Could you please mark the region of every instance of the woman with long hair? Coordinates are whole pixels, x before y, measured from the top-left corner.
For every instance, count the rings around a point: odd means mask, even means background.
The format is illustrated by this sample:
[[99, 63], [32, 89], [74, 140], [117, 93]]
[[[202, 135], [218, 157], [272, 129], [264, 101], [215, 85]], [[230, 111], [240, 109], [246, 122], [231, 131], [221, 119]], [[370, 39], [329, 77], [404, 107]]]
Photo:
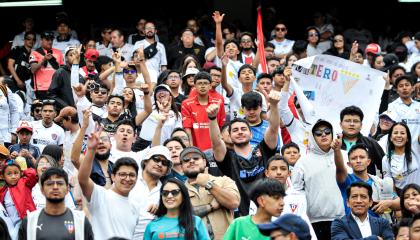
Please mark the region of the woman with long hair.
[[166, 119], [162, 128], [160, 145], [167, 139], [170, 138], [173, 130], [178, 127], [182, 127], [182, 117], [176, 106], [175, 100], [170, 90], [169, 86], [162, 84], [156, 87], [154, 93], [154, 102], [155, 104], [154, 109], [147, 119], [143, 123], [142, 128], [140, 132], [140, 138], [146, 141], [151, 142], [155, 130], [160, 119], [160, 115], [165, 115]]
[[404, 218], [412, 218], [415, 214], [420, 213], [420, 187], [418, 184], [414, 183], [410, 183], [403, 188], [400, 195], [400, 205], [403, 219]]
[[349, 59], [350, 55], [350, 53], [348, 49], [346, 48], [345, 43], [344, 36], [341, 34], [335, 34], [333, 38], [333, 45], [331, 46], [332, 47], [323, 53], [326, 54], [335, 56], [340, 57], [345, 59]]
[[394, 180], [394, 184], [397, 190], [397, 193], [400, 193], [402, 188], [404, 188], [407, 184], [412, 183], [420, 183], [420, 173], [416, 159], [413, 159], [411, 144], [411, 134], [409, 129], [407, 125], [403, 122], [399, 122], [392, 125], [388, 135], [387, 153], [382, 160], [382, 168], [384, 177], [390, 177]]
[[125, 87], [123, 90], [124, 104], [124, 113], [128, 119], [129, 119], [133, 118], [137, 116], [136, 103], [136, 99], [135, 94], [133, 89], [129, 87]]
[[168, 238], [175, 239], [198, 240], [203, 240], [210, 239], [205, 225], [199, 217], [193, 215], [193, 208], [191, 204], [188, 191], [183, 182], [175, 178], [167, 180], [162, 186], [160, 191], [161, 195], [158, 209], [156, 213], [157, 218], [149, 223], [146, 228], [144, 236], [144, 240], [157, 239], [164, 239]]

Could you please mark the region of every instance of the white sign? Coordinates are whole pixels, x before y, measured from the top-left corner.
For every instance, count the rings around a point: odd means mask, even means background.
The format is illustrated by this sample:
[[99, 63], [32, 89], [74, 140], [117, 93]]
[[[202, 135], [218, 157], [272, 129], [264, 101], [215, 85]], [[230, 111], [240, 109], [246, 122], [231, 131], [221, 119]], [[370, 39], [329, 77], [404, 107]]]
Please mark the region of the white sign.
[[367, 136], [373, 123], [379, 108], [385, 82], [383, 77], [386, 73], [338, 57], [327, 55], [319, 55], [312, 57], [303, 59], [296, 62], [293, 66], [293, 76], [296, 81], [301, 87], [307, 97], [313, 105], [314, 115], [305, 117], [306, 122], [313, 123], [320, 118], [330, 121], [333, 125], [336, 133], [342, 131], [339, 124], [341, 110], [348, 106], [355, 105], [362, 109], [364, 116], [362, 134]]

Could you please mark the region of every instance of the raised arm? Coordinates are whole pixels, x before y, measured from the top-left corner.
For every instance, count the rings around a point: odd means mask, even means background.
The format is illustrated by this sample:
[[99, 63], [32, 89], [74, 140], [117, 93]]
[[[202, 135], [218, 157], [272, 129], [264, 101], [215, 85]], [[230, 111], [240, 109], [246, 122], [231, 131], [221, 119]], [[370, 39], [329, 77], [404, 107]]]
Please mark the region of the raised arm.
[[226, 90], [226, 94], [227, 96], [231, 96], [233, 93], [233, 88], [227, 81], [226, 70], [229, 59], [228, 58], [226, 55], [224, 55], [221, 57], [222, 65], [222, 72], [221, 81], [222, 87]]
[[346, 167], [344, 163], [343, 157], [341, 151], [342, 140], [341, 135], [338, 135], [337, 138], [332, 141], [331, 146], [331, 147], [334, 151], [334, 157], [336, 168], [336, 178], [337, 182], [341, 183], [345, 182], [345, 180], [348, 174]]
[[218, 123], [216, 118], [219, 110], [220, 106], [219, 104], [211, 104], [211, 105], [207, 107], [206, 111], [209, 119], [210, 121], [210, 135], [214, 156], [216, 161], [220, 162], [223, 161], [227, 151], [226, 148], [225, 144], [222, 139]]
[[225, 14], [220, 14], [220, 12], [219, 11], [215, 11], [213, 14], [213, 19], [215, 23], [215, 29], [216, 49], [216, 53], [219, 58], [220, 58], [223, 56], [224, 50], [223, 44], [222, 27], [221, 25]]
[[140, 89], [144, 94], [144, 110], [138, 113], [135, 119], [136, 126], [137, 126], [141, 125], [144, 121], [152, 112], [152, 104], [150, 96], [149, 88], [149, 84], [141, 84]]
[[162, 128], [164, 124], [164, 123], [167, 119], [168, 115], [169, 114], [165, 112], [161, 112], [159, 115], [159, 117], [158, 122], [156, 127], [155, 132], [152, 139], [151, 147], [161, 145], [161, 136]]
[[77, 170], [78, 168], [79, 170], [81, 159], [83, 157], [81, 153], [83, 144], [84, 137], [87, 129], [89, 125], [89, 119], [91, 114], [90, 109], [86, 109], [83, 113], [83, 120], [79, 133], [76, 138], [75, 142], [73, 144], [71, 154], [71, 161]]
[[95, 183], [90, 179], [90, 175], [92, 170], [94, 156], [99, 142], [100, 135], [102, 131], [102, 127], [98, 124], [96, 126], [96, 131], [90, 134], [88, 138], [87, 149], [86, 155], [84, 159], [85, 160], [81, 162], [79, 169], [78, 179], [84, 196], [86, 197], [88, 201], [90, 201], [94, 187]]
[[269, 126], [264, 136], [264, 140], [267, 145], [270, 149], [274, 149], [277, 147], [278, 141], [278, 133], [280, 125], [280, 118], [278, 109], [278, 105], [280, 98], [280, 92], [273, 90], [271, 90], [269, 95], [270, 111], [269, 122]]
[[135, 65], [137, 69], [137, 71], [142, 73], [143, 75], [144, 81], [149, 87], [149, 92], [153, 92], [154, 86], [155, 88], [155, 83], [152, 82], [150, 76], [149, 72], [145, 63], [145, 60], [144, 51], [143, 47], [141, 47], [136, 50], [136, 56], [134, 59]]

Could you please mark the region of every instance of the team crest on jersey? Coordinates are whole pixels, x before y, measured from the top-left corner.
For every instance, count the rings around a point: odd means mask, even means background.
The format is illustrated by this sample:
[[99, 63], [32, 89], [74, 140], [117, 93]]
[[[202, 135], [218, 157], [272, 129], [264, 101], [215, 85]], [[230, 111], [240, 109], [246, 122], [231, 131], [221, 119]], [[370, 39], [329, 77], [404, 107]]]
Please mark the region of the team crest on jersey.
[[53, 140], [57, 140], [57, 136], [58, 138], [57, 134], [51, 134], [51, 136]]
[[298, 206], [297, 204], [289, 204], [291, 209], [294, 214], [296, 210], [297, 210]]
[[73, 221], [64, 221], [64, 224], [66, 228], [69, 233], [70, 234], [72, 234], [73, 233], [75, 229]]

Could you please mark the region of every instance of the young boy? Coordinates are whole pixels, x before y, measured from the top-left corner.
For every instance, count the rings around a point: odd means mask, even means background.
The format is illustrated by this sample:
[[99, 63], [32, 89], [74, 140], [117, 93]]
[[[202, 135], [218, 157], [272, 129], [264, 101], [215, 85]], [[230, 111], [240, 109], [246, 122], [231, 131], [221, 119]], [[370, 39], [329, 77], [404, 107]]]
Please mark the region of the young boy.
[[289, 165], [289, 169], [292, 170], [294, 166], [299, 159], [301, 155], [300, 156], [300, 151], [299, 147], [296, 143], [292, 142], [290, 142], [282, 146], [281, 150], [281, 154], [286, 161], [287, 161]]
[[38, 147], [34, 145], [30, 144], [31, 138], [32, 138], [33, 130], [32, 126], [30, 122], [24, 121], [20, 121], [16, 132], [19, 140], [19, 143], [13, 145], [9, 147], [9, 150], [11, 154], [11, 158], [14, 159], [19, 156], [23, 157], [27, 160], [26, 161], [28, 167], [34, 168], [36, 160], [40, 155], [40, 151]]

